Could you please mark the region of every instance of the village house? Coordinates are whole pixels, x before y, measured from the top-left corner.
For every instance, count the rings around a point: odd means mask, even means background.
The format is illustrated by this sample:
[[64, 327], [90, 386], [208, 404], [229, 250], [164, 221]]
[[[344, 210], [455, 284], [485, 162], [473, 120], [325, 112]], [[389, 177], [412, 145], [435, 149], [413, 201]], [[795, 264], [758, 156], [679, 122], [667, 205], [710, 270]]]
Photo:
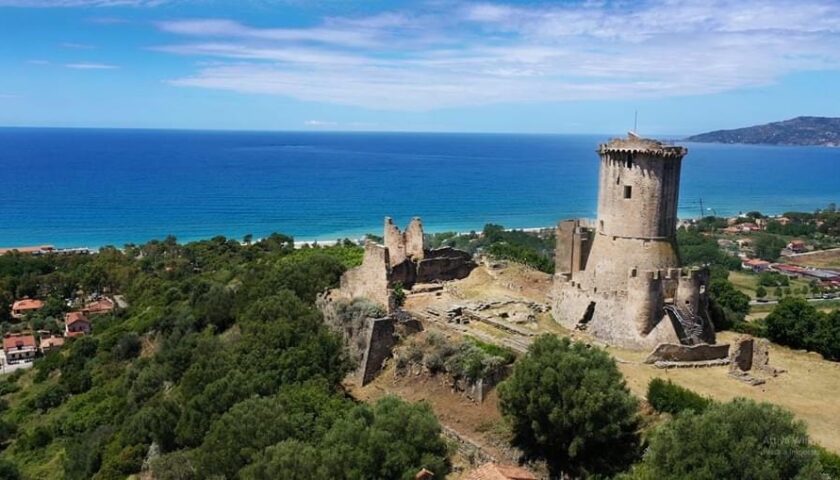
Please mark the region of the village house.
[[0, 255], [3, 255], [7, 253], [16, 252], [22, 254], [39, 255], [53, 252], [55, 249], [55, 247], [51, 245], [44, 245], [40, 246], [30, 246], [20, 247], [0, 248]]
[[794, 253], [801, 253], [806, 251], [807, 249], [806, 243], [802, 240], [793, 240], [785, 247], [790, 251]]
[[75, 312], [70, 312], [65, 315], [65, 337], [71, 337], [89, 334], [91, 329], [91, 323], [84, 313], [79, 311], [73, 311]]
[[11, 316], [15, 319], [21, 319], [27, 314], [40, 310], [44, 305], [43, 300], [24, 298], [13, 302]]
[[101, 297], [101, 298], [85, 304], [82, 310], [85, 315], [100, 315], [110, 313], [114, 310], [115, 306], [114, 301], [106, 297]]
[[746, 270], [750, 270], [756, 273], [760, 273], [765, 271], [769, 269], [772, 263], [759, 259], [745, 259], [742, 263], [742, 268]]
[[9, 333], [5, 335], [3, 345], [4, 352], [6, 359], [6, 363], [14, 363], [33, 359], [37, 352], [36, 341], [34, 336], [28, 332], [23, 333]]
[[65, 339], [60, 335], [54, 334], [51, 332], [42, 330], [37, 332], [39, 339], [39, 349], [43, 355], [45, 355], [52, 351], [58, 350], [64, 345]]

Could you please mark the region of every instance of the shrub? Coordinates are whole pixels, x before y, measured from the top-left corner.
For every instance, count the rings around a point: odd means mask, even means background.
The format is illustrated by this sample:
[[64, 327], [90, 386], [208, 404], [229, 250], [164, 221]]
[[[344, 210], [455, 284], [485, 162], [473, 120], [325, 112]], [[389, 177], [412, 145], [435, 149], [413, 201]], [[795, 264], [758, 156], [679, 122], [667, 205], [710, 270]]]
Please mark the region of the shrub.
[[712, 405], [702, 413], [685, 412], [654, 430], [645, 457], [637, 472], [639, 478], [708, 480], [725, 479], [771, 479], [818, 478], [820, 467], [815, 448], [809, 443], [804, 423], [795, 420], [790, 412], [766, 403], [759, 404], [747, 399], [737, 399], [729, 403]]
[[512, 375], [498, 387], [501, 412], [511, 422], [516, 444], [529, 456], [545, 458], [554, 476], [564, 472], [577, 476], [597, 474], [611, 475], [622, 471], [636, 458], [638, 450], [637, 424], [637, 402], [630, 393], [613, 359], [603, 350], [551, 335], [541, 335], [529, 348], [527, 354], [515, 364]]
[[703, 411], [711, 405], [712, 401], [680, 386], [674, 384], [670, 381], [665, 381], [659, 378], [655, 378], [650, 381], [648, 388], [647, 397], [648, 401], [654, 409], [660, 412], [664, 412], [675, 414], [688, 410], [691, 410], [699, 413]]

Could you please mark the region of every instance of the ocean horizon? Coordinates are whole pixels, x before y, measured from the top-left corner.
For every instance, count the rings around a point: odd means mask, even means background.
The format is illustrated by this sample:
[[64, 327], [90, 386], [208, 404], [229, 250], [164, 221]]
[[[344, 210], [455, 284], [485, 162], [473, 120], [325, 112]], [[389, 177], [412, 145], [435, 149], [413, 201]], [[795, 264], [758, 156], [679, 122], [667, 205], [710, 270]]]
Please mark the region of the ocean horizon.
[[[598, 167], [597, 146], [615, 135], [235, 131], [29, 128], [0, 128], [0, 164], [5, 186], [0, 192], [0, 247], [50, 244], [59, 247], [97, 247], [142, 242], [171, 235], [184, 242], [221, 235], [241, 240], [247, 233], [259, 238], [277, 231], [305, 241], [358, 238], [367, 233], [381, 234], [383, 217], [390, 216], [402, 227], [414, 216], [422, 217], [427, 232], [480, 230], [487, 222], [511, 228], [548, 227], [565, 218], [595, 217]], [[679, 215], [682, 219], [700, 217], [701, 198], [705, 214], [728, 215], [754, 210], [773, 215], [787, 211], [814, 211], [840, 199], [840, 148], [687, 143], [666, 136], [689, 149], [683, 162]]]

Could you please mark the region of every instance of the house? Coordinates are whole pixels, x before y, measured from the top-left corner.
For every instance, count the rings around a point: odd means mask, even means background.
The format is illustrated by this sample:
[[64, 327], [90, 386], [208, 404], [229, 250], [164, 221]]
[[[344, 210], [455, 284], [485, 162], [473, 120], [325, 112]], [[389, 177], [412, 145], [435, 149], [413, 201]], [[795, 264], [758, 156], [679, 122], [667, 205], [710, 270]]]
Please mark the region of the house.
[[114, 301], [106, 297], [102, 297], [94, 301], [85, 304], [82, 310], [84, 314], [89, 315], [99, 315], [109, 313], [115, 309], [115, 305]]
[[787, 249], [795, 253], [801, 253], [807, 250], [805, 242], [802, 240], [793, 240], [787, 245]]
[[53, 252], [55, 249], [55, 247], [51, 245], [42, 245], [40, 246], [12, 247], [10, 248], [0, 248], [0, 255], [12, 252], [17, 252], [23, 254], [39, 255]]
[[23, 299], [15, 301], [12, 306], [12, 311], [11, 316], [15, 319], [21, 319], [26, 314], [37, 311], [44, 307], [44, 302], [40, 300], [36, 299], [23, 298]]
[[464, 480], [537, 480], [537, 477], [529, 471], [521, 467], [510, 465], [498, 464], [489, 462], [469, 472], [464, 476]]
[[771, 264], [769, 262], [759, 259], [747, 259], [742, 262], [742, 268], [746, 270], [750, 270], [756, 273], [760, 273], [768, 270]]
[[50, 352], [60, 349], [64, 345], [65, 339], [60, 335], [54, 334], [48, 331], [38, 331], [39, 343], [39, 349], [44, 356]]
[[65, 336], [71, 337], [89, 334], [91, 329], [91, 322], [82, 311], [74, 311], [66, 314], [65, 317]]
[[9, 333], [4, 336], [3, 347], [7, 363], [14, 363], [33, 359], [37, 352], [35, 337], [30, 332], [24, 333]]

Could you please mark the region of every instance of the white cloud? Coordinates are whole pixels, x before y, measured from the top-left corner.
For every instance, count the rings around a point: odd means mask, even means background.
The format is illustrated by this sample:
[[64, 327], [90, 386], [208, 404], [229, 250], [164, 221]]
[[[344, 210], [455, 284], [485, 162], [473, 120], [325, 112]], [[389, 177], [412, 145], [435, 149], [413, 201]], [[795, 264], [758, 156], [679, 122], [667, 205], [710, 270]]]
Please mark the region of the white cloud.
[[15, 99], [20, 98], [20, 96], [15, 94], [5, 93], [0, 92], [0, 99]]
[[31, 59], [26, 62], [27, 63], [33, 65], [46, 65], [50, 64], [50, 62], [46, 60], [38, 59]]
[[331, 121], [317, 120], [308, 120], [304, 122], [304, 126], [313, 127], [333, 127], [338, 125], [338, 122]]
[[79, 63], [71, 63], [63, 65], [68, 68], [74, 69], [87, 70], [107, 70], [116, 69], [120, 67], [111, 64], [95, 63], [81, 62]]
[[505, 102], [537, 102], [575, 100], [642, 98], [707, 94], [771, 84], [783, 76], [802, 71], [837, 70], [840, 65], [840, 3], [833, 0], [790, 0], [692, 1], [662, 0], [643, 2], [598, 2], [532, 7], [497, 4], [467, 4], [437, 11], [389, 12], [362, 18], [328, 18], [313, 28], [256, 28], [230, 20], [186, 20], [162, 22], [157, 27], [184, 40], [155, 48], [162, 51], [216, 61], [199, 64], [194, 73], [171, 81], [174, 85], [288, 96], [299, 99], [390, 110], [421, 110]]

